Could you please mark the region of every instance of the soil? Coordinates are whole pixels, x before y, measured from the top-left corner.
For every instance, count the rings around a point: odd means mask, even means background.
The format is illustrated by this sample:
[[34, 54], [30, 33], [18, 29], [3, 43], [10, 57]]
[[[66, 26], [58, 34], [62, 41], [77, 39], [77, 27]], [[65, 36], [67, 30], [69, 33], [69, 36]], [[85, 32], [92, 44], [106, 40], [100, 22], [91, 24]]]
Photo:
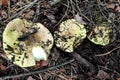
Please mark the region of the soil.
[[[1, 5], [0, 12], [0, 40], [1, 38], [0, 45], [0, 75], [1, 80], [3, 79], [12, 80], [64, 80], [120, 80], [120, 50], [120, 36], [119, 38], [120, 30], [120, 25], [119, 21], [120, 17], [120, 1], [118, 0], [39, 0], [10, 0], [10, 4], [6, 4], [2, 3]], [[24, 68], [18, 66], [14, 64], [5, 57], [5, 54], [2, 47], [2, 34], [8, 22], [17, 17], [26, 19], [35, 22], [39, 22], [46, 26], [50, 31], [53, 35], [55, 30], [59, 27], [60, 23], [68, 19], [75, 18], [76, 15], [79, 15], [85, 23], [85, 27], [88, 29], [87, 34], [89, 34], [95, 27], [96, 26], [101, 24], [102, 23], [107, 23], [107, 26], [111, 26], [114, 31], [111, 35], [116, 35], [115, 40], [109, 44], [105, 46], [97, 45], [91, 42], [86, 38], [84, 40], [74, 51], [73, 53], [69, 53], [62, 51], [54, 45], [51, 51], [51, 53], [47, 62], [49, 64], [46, 66], [42, 66], [38, 65], [34, 67]], [[38, 1], [33, 4], [29, 6], [25, 6], [28, 5], [34, 2], [34, 1]], [[28, 73], [32, 73], [33, 74], [24, 75]], [[65, 63], [67, 65], [61, 65]], [[52, 69], [48, 68], [52, 66]], [[35, 73], [37, 72], [35, 71], [41, 71], [39, 72]], [[60, 65], [59, 67], [57, 66]]]

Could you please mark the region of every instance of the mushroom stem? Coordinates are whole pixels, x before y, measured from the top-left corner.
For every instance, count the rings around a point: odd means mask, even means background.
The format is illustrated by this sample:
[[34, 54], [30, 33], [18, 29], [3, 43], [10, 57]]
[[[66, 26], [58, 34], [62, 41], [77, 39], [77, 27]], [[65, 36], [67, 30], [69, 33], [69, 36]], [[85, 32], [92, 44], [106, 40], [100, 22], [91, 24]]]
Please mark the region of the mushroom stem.
[[47, 56], [46, 53], [42, 47], [38, 46], [37, 47], [33, 47], [32, 52], [33, 56], [36, 61], [45, 60], [47, 60]]

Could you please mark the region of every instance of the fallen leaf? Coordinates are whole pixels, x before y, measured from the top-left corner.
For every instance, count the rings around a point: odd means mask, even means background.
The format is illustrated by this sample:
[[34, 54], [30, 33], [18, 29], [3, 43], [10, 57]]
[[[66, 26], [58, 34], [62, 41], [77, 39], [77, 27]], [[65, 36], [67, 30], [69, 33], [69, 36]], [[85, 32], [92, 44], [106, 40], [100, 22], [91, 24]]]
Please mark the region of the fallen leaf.
[[5, 6], [9, 4], [9, 0], [0, 0], [0, 5], [1, 5]]
[[120, 12], [120, 7], [118, 3], [109, 3], [109, 5], [108, 3], [106, 7], [110, 9], [113, 9], [115, 13], [116, 12]]
[[120, 6], [118, 6], [115, 10], [118, 12], [120, 12]]
[[79, 17], [79, 14], [76, 14], [75, 16], [75, 20], [82, 24], [87, 24], [83, 19], [80, 15]]
[[108, 3], [106, 7], [109, 8], [114, 9], [115, 8], [115, 4], [113, 3], [109, 3], [109, 5]]
[[28, 11], [22, 15], [22, 17], [28, 19], [32, 18], [35, 13], [33, 10], [29, 10], [31, 11]]
[[99, 70], [97, 75], [96, 78], [101, 79], [106, 79], [110, 78], [109, 74], [106, 72], [102, 70]]
[[47, 17], [52, 23], [56, 23], [55, 16], [52, 14], [50, 13], [46, 15]]
[[29, 76], [27, 80], [36, 80], [31, 76]]
[[0, 70], [6, 71], [5, 70], [7, 69], [6, 66], [4, 66], [2, 61], [0, 61]]
[[2, 65], [0, 65], [0, 70], [4, 70], [5, 71], [7, 69], [6, 66]]
[[8, 16], [5, 10], [0, 10], [0, 15], [1, 13], [2, 18], [7, 18]]
[[36, 66], [35, 64], [34, 69], [40, 68], [41, 67], [49, 65], [48, 64], [48, 62], [43, 60], [39, 61], [36, 61]]
[[41, 63], [40, 61], [41, 66], [47, 66], [47, 61], [42, 60]]

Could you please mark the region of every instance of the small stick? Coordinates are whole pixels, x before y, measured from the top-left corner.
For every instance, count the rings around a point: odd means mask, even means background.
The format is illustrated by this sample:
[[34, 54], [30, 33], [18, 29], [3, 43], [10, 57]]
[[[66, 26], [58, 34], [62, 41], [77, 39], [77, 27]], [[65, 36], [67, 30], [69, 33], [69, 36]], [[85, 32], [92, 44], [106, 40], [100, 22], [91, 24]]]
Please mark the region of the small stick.
[[7, 21], [12, 19], [18, 16], [19, 15], [20, 15], [29, 8], [33, 6], [33, 5], [39, 1], [40, 0], [34, 0], [34, 1], [27, 5], [26, 6], [26, 7], [19, 12], [12, 16], [3, 22], [7, 22]]
[[104, 56], [109, 54], [115, 50], [119, 48], [120, 48], [120, 47], [115, 47], [117, 48], [114, 48], [111, 50], [105, 53], [96, 55], [94, 56]]
[[28, 73], [24, 73], [16, 75], [8, 76], [0, 77], [0, 80], [3, 80], [13, 78], [21, 77], [35, 74], [40, 74], [38, 73], [44, 72], [50, 70], [56, 69], [57, 68], [71, 63], [75, 61], [76, 60], [72, 59], [70, 60], [58, 65], [49, 67], [48, 68], [37, 71], [30, 72]]
[[[74, 52], [72, 52], [71, 55], [79, 64], [83, 65], [88, 68], [90, 69], [91, 75], [89, 76], [93, 75], [96, 71], [96, 70], [93, 64], [88, 61], [84, 58], [79, 55], [78, 53]], [[88, 75], [89, 75], [89, 74], [88, 73]]]
[[63, 0], [52, 0], [54, 1], [50, 1], [50, 6], [53, 6], [58, 3], [62, 1]]

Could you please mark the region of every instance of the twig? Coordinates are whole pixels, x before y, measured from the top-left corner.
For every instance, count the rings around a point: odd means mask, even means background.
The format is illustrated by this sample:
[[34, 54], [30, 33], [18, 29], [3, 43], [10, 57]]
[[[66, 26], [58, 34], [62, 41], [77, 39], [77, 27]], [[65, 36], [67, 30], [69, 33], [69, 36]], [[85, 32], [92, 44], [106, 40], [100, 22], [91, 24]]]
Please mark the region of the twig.
[[50, 6], [53, 6], [58, 3], [62, 1], [63, 0], [52, 0], [54, 1], [50, 1]]
[[8, 0], [8, 19], [10, 16], [10, 0]]
[[44, 72], [50, 70], [56, 69], [57, 68], [71, 63], [75, 61], [76, 60], [72, 59], [70, 60], [65, 62], [61, 64], [54, 66], [52, 66], [48, 68], [41, 70], [27, 73], [24, 73], [16, 75], [8, 76], [0, 77], [0, 80], [3, 80], [13, 78], [21, 77], [35, 74], [40, 74], [38, 73]]
[[93, 75], [96, 71], [96, 70], [93, 64], [88, 61], [84, 58], [79, 55], [78, 53], [74, 52], [72, 52], [71, 55], [75, 60], [76, 58], [76, 60], [79, 64], [83, 65], [88, 68], [90, 69], [91, 75]]
[[115, 47], [117, 48], [114, 48], [111, 50], [105, 53], [96, 55], [94, 56], [104, 56], [109, 54], [115, 50], [119, 48], [120, 48], [120, 47]]
[[120, 75], [120, 73], [117, 71], [113, 69], [110, 69], [110, 68], [99, 65], [97, 66], [101, 68], [104, 70], [105, 70], [118, 74], [116, 75]]
[[27, 5], [26, 6], [26, 7], [19, 12], [12, 16], [3, 22], [7, 22], [7, 21], [12, 19], [20, 15], [29, 8], [33, 6], [33, 5], [39, 1], [40, 0], [34, 0], [34, 1]]

